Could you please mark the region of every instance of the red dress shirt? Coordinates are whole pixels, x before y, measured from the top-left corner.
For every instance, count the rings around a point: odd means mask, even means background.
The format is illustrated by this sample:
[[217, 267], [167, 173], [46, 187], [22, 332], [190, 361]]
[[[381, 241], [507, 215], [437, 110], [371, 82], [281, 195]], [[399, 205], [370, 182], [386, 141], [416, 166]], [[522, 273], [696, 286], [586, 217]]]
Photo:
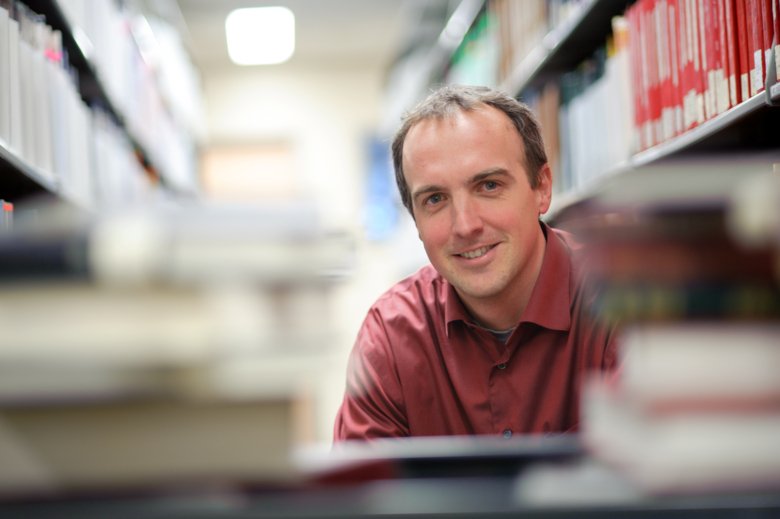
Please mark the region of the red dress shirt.
[[565, 432], [576, 430], [579, 422], [580, 391], [584, 378], [594, 371], [614, 369], [616, 358], [612, 329], [589, 317], [587, 296], [582, 288], [580, 269], [575, 261], [577, 247], [569, 234], [542, 225], [546, 236], [545, 254], [539, 277], [520, 321], [505, 345], [489, 331], [473, 323], [452, 286], [430, 266], [424, 267], [383, 294], [370, 309], [363, 323], [350, 357], [345, 396], [335, 421], [334, 441], [386, 437], [492, 434], [508, 437], [515, 434]]

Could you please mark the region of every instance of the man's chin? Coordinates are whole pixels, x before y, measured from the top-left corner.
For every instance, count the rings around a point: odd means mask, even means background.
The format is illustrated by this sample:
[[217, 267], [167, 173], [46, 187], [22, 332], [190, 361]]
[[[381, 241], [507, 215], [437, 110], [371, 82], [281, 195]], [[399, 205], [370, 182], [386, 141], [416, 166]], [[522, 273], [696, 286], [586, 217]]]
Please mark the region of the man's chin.
[[499, 291], [494, 287], [492, 283], [475, 281], [466, 282], [460, 281], [452, 283], [456, 291], [463, 299], [475, 299], [479, 300], [488, 299], [495, 296]]

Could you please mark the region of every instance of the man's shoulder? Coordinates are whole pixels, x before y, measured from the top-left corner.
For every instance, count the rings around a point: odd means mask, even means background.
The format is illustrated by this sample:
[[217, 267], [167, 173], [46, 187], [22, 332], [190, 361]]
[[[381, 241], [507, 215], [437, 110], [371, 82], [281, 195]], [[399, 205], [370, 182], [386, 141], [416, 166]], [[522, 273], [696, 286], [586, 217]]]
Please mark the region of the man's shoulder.
[[426, 307], [441, 301], [445, 294], [444, 279], [431, 265], [425, 265], [410, 275], [397, 282], [384, 292], [374, 303], [373, 308], [382, 311], [400, 311], [421, 310]]

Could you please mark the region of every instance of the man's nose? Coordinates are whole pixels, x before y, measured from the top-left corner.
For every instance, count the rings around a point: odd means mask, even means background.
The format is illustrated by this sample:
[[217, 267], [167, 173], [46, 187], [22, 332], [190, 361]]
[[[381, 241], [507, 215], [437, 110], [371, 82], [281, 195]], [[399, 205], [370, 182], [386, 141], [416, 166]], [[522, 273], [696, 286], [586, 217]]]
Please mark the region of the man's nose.
[[467, 197], [461, 200], [457, 200], [452, 204], [453, 218], [453, 232], [458, 235], [463, 236], [467, 236], [479, 231], [482, 227], [482, 220], [479, 211], [478, 205], [472, 200]]

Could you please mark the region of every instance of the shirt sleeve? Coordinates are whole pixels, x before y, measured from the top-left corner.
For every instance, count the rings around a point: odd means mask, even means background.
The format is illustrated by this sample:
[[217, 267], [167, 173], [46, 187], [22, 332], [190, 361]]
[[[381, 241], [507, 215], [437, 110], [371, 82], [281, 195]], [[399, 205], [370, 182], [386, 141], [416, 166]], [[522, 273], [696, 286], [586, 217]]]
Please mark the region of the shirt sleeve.
[[410, 436], [403, 399], [403, 395], [390, 339], [380, 312], [375, 307], [367, 315], [362, 325], [349, 358], [344, 400], [337, 414], [334, 426], [334, 441], [353, 440], [366, 440], [374, 438]]

